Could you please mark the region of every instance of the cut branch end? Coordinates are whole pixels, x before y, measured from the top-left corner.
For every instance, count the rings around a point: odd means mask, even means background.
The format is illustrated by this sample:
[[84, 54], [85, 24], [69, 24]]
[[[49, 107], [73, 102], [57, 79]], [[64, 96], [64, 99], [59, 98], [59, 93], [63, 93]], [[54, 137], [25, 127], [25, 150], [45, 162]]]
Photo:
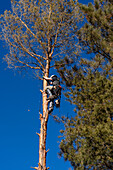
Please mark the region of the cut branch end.
[[47, 153], [49, 150], [49, 149], [45, 152]]
[[40, 138], [40, 134], [36, 132], [36, 133]]
[[31, 167], [32, 169], [39, 170], [39, 168], [37, 167]]
[[43, 93], [43, 90], [40, 90], [41, 93]]

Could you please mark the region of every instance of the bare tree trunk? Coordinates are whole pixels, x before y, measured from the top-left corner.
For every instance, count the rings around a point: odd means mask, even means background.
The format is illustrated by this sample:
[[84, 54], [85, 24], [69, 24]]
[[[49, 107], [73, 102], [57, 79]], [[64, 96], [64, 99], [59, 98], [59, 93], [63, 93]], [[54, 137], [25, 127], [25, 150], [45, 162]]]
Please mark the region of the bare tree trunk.
[[[41, 126], [39, 137], [39, 165], [38, 170], [45, 170], [50, 169], [46, 167], [46, 153], [47, 155], [46, 146], [46, 142], [47, 130], [48, 114], [48, 109], [47, 94], [45, 92], [45, 87], [47, 86], [47, 82], [44, 78], [43, 83], [43, 94], [42, 92], [43, 98], [43, 114], [40, 114]], [[50, 63], [49, 59], [47, 59], [46, 70], [45, 69], [45, 74], [44, 76], [48, 77], [49, 75]]]

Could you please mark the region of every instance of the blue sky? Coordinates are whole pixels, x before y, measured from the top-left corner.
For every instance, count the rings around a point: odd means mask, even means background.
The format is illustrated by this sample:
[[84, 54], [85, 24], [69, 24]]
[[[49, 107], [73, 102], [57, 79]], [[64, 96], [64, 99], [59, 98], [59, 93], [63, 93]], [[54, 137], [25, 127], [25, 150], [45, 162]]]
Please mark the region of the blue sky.
[[[39, 132], [40, 127], [39, 114], [40, 96], [41, 82], [31, 76], [23, 74], [18, 73], [13, 70], [7, 68], [7, 64], [3, 62], [2, 58], [3, 58], [6, 53], [6, 49], [0, 41], [0, 92], [0, 122], [0, 136], [1, 134], [0, 143], [0, 169], [5, 170], [30, 170], [32, 166], [37, 166], [38, 160], [38, 145], [39, 147], [38, 137], [35, 132]], [[47, 149], [50, 149], [47, 156], [47, 165], [53, 170], [64, 170], [62, 169], [68, 170], [71, 166], [69, 162], [65, 162], [62, 157], [60, 160], [58, 157], [59, 148], [59, 144], [60, 139], [57, 137], [60, 135], [59, 130], [63, 128], [63, 125], [56, 123], [50, 115], [48, 124], [47, 147]], [[61, 107], [60, 111], [55, 109], [55, 113], [58, 115], [68, 114], [72, 115], [72, 108], [70, 104], [66, 102], [64, 97], [62, 95]], [[0, 2], [0, 13], [2, 14], [5, 9], [10, 10], [10, 0], [4, 0]], [[89, 1], [83, 1], [86, 3]]]

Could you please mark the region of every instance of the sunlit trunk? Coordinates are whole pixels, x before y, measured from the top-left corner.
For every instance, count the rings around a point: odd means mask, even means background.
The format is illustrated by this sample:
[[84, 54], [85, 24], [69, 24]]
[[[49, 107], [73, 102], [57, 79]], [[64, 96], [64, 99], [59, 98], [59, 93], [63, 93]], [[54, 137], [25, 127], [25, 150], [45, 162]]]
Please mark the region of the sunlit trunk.
[[[46, 142], [47, 130], [48, 114], [48, 108], [47, 95], [44, 90], [45, 90], [46, 85], [47, 87], [47, 82], [44, 78], [43, 83], [43, 91], [42, 95], [43, 99], [43, 114], [40, 114], [41, 125], [39, 137], [39, 168], [38, 166], [39, 170], [47, 170], [48, 168], [46, 166], [46, 153], [47, 155], [46, 146]], [[48, 58], [46, 66], [45, 74], [44, 76], [48, 77], [49, 75], [50, 63]]]

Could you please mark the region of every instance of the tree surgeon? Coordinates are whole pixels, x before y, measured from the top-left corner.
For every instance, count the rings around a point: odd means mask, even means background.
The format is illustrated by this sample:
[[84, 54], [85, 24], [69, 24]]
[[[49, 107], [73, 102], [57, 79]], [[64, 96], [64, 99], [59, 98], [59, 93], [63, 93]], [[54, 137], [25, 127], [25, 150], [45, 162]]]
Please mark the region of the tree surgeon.
[[52, 77], [45, 77], [44, 75], [44, 79], [48, 81], [48, 86], [46, 86], [45, 92], [47, 93], [49, 97], [47, 99], [49, 103], [49, 114], [53, 111], [54, 105], [54, 100], [55, 102], [56, 107], [59, 107], [60, 105], [61, 92], [61, 88], [62, 89], [60, 85], [60, 81], [58, 77], [55, 75], [50, 76]]
[[40, 133], [36, 133], [39, 137], [39, 161], [38, 166], [33, 169], [47, 170], [46, 163], [46, 159], [48, 150], [46, 150], [47, 127], [49, 115], [47, 98], [47, 94], [44, 89], [48, 86], [47, 83], [49, 80], [42, 79], [42, 75], [49, 78], [50, 69], [54, 68], [63, 64], [57, 64], [59, 59], [67, 61], [66, 59], [68, 54], [71, 54], [69, 59], [75, 60], [75, 53], [78, 57], [79, 47], [77, 44], [78, 40], [76, 40], [76, 34], [75, 34], [78, 30], [77, 21], [81, 20], [79, 16], [79, 9], [76, 0], [43, 0], [39, 1], [35, 0], [23, 0], [25, 1], [20, 0], [16, 1], [17, 0], [11, 0], [11, 10], [9, 11], [5, 10], [3, 15], [0, 16], [0, 38], [3, 38], [7, 44], [8, 52], [4, 59], [8, 62], [8, 67], [17, 69], [22, 70], [28, 69], [30, 74], [33, 71], [40, 80], [43, 80], [43, 89], [42, 98], [43, 102], [42, 109], [42, 115], [40, 112]]

